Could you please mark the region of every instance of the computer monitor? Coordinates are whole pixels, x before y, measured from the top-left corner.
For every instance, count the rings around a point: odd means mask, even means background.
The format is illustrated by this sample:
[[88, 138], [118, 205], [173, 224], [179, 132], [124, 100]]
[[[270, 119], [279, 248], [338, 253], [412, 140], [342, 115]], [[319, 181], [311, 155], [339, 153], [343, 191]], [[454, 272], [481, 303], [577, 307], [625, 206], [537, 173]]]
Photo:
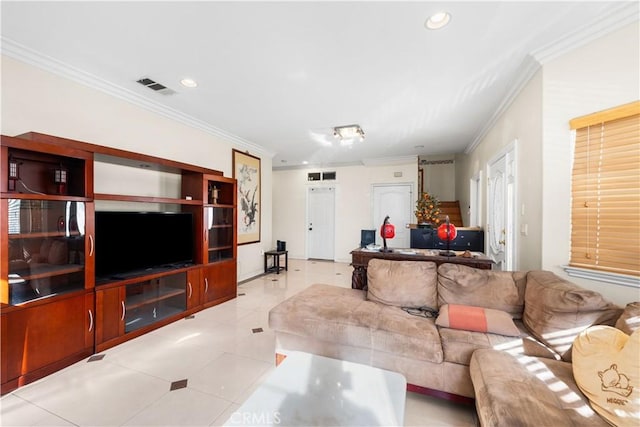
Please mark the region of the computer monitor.
[[361, 238], [360, 247], [365, 247], [370, 244], [374, 244], [375, 242], [375, 234], [376, 230], [361, 230]]

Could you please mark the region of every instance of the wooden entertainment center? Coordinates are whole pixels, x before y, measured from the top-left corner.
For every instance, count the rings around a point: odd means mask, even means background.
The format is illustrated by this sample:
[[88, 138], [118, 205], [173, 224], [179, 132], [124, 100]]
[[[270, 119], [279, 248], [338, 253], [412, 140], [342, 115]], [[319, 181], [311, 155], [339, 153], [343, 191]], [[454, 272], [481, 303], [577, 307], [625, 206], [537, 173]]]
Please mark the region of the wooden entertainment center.
[[[6, 393], [98, 352], [222, 302], [235, 298], [237, 293], [237, 189], [235, 179], [224, 177], [222, 172], [138, 153], [33, 132], [14, 137], [0, 136], [0, 211], [0, 264], [1, 394]], [[118, 208], [123, 204], [131, 210], [147, 211], [151, 205], [161, 212], [189, 213], [192, 220], [192, 261], [184, 264], [170, 264], [124, 276], [96, 277], [95, 213], [110, 208], [110, 204]], [[144, 169], [149, 173], [161, 174], [176, 185], [175, 194], [137, 195], [93, 192], [102, 185], [94, 170], [104, 167]]]

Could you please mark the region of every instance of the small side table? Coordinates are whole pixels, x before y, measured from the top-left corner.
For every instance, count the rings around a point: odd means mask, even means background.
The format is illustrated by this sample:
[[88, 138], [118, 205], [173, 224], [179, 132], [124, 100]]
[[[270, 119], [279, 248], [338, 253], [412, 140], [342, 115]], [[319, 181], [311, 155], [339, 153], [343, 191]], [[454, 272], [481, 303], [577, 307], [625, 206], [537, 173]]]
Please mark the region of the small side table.
[[[272, 250], [270, 251], [265, 251], [264, 256], [264, 272], [266, 273], [270, 271], [276, 271], [276, 274], [279, 274], [280, 270], [285, 269], [283, 270], [288, 271], [288, 250], [282, 251]], [[280, 259], [281, 255], [285, 255], [285, 262], [284, 267], [280, 267]], [[273, 257], [273, 267], [268, 267], [268, 258], [269, 256]]]

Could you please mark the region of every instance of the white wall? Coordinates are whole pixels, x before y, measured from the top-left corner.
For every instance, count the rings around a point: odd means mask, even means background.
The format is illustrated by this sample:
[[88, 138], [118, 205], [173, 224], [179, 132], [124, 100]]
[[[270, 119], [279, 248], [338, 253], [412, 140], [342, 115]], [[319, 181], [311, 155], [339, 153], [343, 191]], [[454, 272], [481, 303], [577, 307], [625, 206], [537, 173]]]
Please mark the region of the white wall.
[[[74, 81], [2, 55], [1, 110], [1, 134], [12, 136], [32, 131], [148, 154], [222, 171], [225, 176], [232, 176], [232, 148], [239, 148], [217, 136], [191, 127]], [[262, 153], [253, 153], [262, 157], [262, 243], [240, 246], [238, 250], [238, 279], [242, 280], [261, 273], [263, 268], [261, 250], [268, 247], [271, 239], [271, 158]], [[128, 179], [118, 185], [115, 180], [109, 184], [125, 194], [128, 188], [141, 181]], [[160, 182], [150, 182], [151, 186], [171, 185], [159, 178]], [[157, 191], [146, 187], [141, 191]]]
[[[469, 180], [478, 170], [483, 170], [483, 185], [486, 190], [486, 161], [514, 139], [518, 140], [518, 183], [519, 208], [516, 227], [518, 259], [516, 267], [523, 270], [546, 269], [580, 285], [601, 293], [616, 303], [622, 304], [640, 299], [639, 289], [595, 281], [568, 277], [562, 267], [568, 264], [570, 251], [570, 218], [572, 149], [569, 119], [640, 99], [640, 57], [639, 27], [637, 22], [545, 63], [527, 84], [473, 152], [468, 155], [458, 155], [456, 164], [457, 184], [456, 190], [462, 206], [469, 206]], [[518, 233], [522, 224], [528, 224], [528, 237]], [[483, 204], [483, 217], [486, 208]]]
[[[543, 104], [543, 186], [544, 202], [542, 208], [542, 218], [543, 228], [541, 253], [542, 257], [542, 267], [566, 277], [562, 267], [568, 264], [570, 253], [570, 189], [572, 158], [571, 134], [568, 123], [570, 119], [628, 103], [640, 99], [640, 27], [636, 22], [547, 63], [544, 67]], [[596, 281], [571, 278], [575, 282], [604, 294], [621, 303], [640, 299], [640, 290]]]
[[[290, 257], [304, 259], [306, 255], [306, 202], [307, 189], [312, 185], [330, 185], [322, 182], [308, 182], [307, 173], [327, 170], [336, 171], [338, 179], [334, 182], [329, 181], [336, 189], [336, 212], [335, 261], [351, 262], [350, 252], [360, 244], [360, 229], [377, 229], [380, 224], [374, 224], [371, 217], [372, 204], [371, 193], [373, 184], [390, 183], [413, 183], [413, 198], [417, 200], [417, 159], [413, 162], [399, 165], [379, 166], [347, 166], [324, 169], [315, 168], [287, 170], [274, 170], [273, 175], [273, 248], [277, 239], [286, 241]], [[402, 172], [402, 177], [394, 177], [394, 172]]]
[[[433, 195], [442, 201], [453, 201], [457, 200], [456, 195], [456, 168], [454, 155], [440, 155], [436, 156], [420, 156], [419, 161], [425, 160], [426, 164], [421, 163], [420, 167], [424, 169], [424, 191]], [[454, 161], [451, 163], [445, 163], [441, 161]]]
[[[483, 196], [481, 209], [482, 215], [482, 227], [486, 229], [487, 162], [495, 155], [517, 139], [517, 166], [518, 186], [517, 214], [515, 220], [515, 241], [517, 258], [515, 262], [515, 269], [527, 270], [540, 268], [541, 224], [540, 220], [542, 200], [541, 157], [542, 122], [541, 118], [542, 98], [542, 72], [537, 72], [515, 99], [508, 110], [502, 115], [473, 152], [467, 155], [462, 154], [457, 156], [456, 161], [457, 185], [456, 190], [466, 223], [470, 221], [467, 207], [470, 203], [470, 179], [480, 171], [482, 171]], [[528, 225], [528, 232], [526, 236], [518, 232], [523, 224]]]

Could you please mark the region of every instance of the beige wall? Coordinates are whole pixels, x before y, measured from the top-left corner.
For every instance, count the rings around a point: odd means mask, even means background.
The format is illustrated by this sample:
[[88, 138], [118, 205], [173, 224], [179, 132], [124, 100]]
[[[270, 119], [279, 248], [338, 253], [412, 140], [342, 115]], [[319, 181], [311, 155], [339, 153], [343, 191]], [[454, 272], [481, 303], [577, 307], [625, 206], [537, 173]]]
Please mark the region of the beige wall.
[[[424, 156], [419, 157], [420, 161], [425, 161], [428, 163], [419, 165], [423, 170], [423, 190], [435, 196], [442, 201], [456, 201], [456, 174], [455, 155], [450, 155]], [[444, 160], [453, 160], [455, 163], [437, 163]]]
[[[541, 267], [564, 276], [563, 266], [569, 262], [570, 238], [570, 198], [571, 160], [572, 156], [571, 135], [568, 124], [570, 119], [627, 103], [640, 99], [640, 27], [636, 22], [547, 63], [544, 67], [543, 104], [543, 161], [542, 166], [543, 178], [542, 245], [541, 250], [542, 260]], [[575, 282], [605, 294], [619, 302], [640, 300], [640, 290], [597, 281], [571, 278]]]
[[[213, 134], [199, 130], [98, 90], [16, 60], [2, 56], [1, 115], [1, 133], [7, 135], [14, 135], [34, 131], [152, 155], [219, 170], [226, 176], [232, 176], [231, 155], [233, 144]], [[271, 157], [258, 153], [262, 159], [262, 243], [240, 246], [238, 250], [238, 280], [251, 277], [263, 272], [261, 250], [268, 247], [271, 240]], [[119, 174], [109, 174], [111, 179], [107, 185], [103, 180], [97, 185], [108, 186], [109, 191], [134, 194], [153, 194], [157, 192], [174, 191], [175, 184], [159, 175], [132, 172], [137, 179]], [[98, 180], [103, 169], [99, 167], [96, 172]]]
[[[337, 180], [331, 184], [336, 187], [335, 254], [335, 261], [351, 262], [350, 252], [360, 244], [360, 229], [376, 229], [380, 226], [372, 220], [372, 206], [371, 193], [373, 184], [392, 183], [409, 183], [413, 184], [414, 198], [417, 191], [417, 159], [413, 162], [399, 165], [379, 166], [348, 166], [326, 169], [337, 172]], [[275, 248], [275, 239], [286, 241], [290, 257], [304, 259], [306, 255], [306, 217], [307, 189], [312, 185], [329, 185], [307, 181], [307, 173], [321, 171], [321, 169], [308, 169], [280, 170], [273, 171], [273, 235]], [[402, 177], [394, 177], [394, 172], [402, 172]]]
[[[516, 218], [517, 269], [546, 269], [583, 286], [600, 292], [619, 304], [640, 299], [640, 291], [635, 288], [591, 280], [568, 277], [562, 268], [568, 264], [570, 245], [570, 220], [572, 144], [568, 121], [573, 118], [640, 99], [639, 26], [636, 22], [544, 64], [524, 88], [472, 153], [457, 156], [457, 194], [463, 207], [469, 204], [469, 179], [479, 170], [484, 171], [482, 184], [486, 190], [486, 162], [514, 138], [518, 140], [518, 210]], [[528, 224], [528, 236], [521, 235], [519, 227], [523, 224]], [[487, 207], [483, 204], [483, 218]]]
[[[482, 214], [482, 227], [486, 229], [487, 163], [498, 153], [516, 140], [517, 160], [517, 175], [518, 179], [515, 224], [515, 240], [517, 257], [514, 268], [524, 270], [540, 268], [541, 224], [542, 187], [541, 150], [542, 126], [541, 116], [542, 102], [542, 81], [541, 72], [537, 72], [514, 100], [510, 107], [500, 118], [473, 152], [468, 155], [458, 155], [456, 161], [457, 180], [457, 191], [466, 224], [469, 220], [468, 212], [463, 208], [470, 205], [470, 179], [482, 170], [482, 183], [483, 193], [481, 210]], [[527, 235], [520, 233], [520, 226], [526, 224], [528, 228]]]

